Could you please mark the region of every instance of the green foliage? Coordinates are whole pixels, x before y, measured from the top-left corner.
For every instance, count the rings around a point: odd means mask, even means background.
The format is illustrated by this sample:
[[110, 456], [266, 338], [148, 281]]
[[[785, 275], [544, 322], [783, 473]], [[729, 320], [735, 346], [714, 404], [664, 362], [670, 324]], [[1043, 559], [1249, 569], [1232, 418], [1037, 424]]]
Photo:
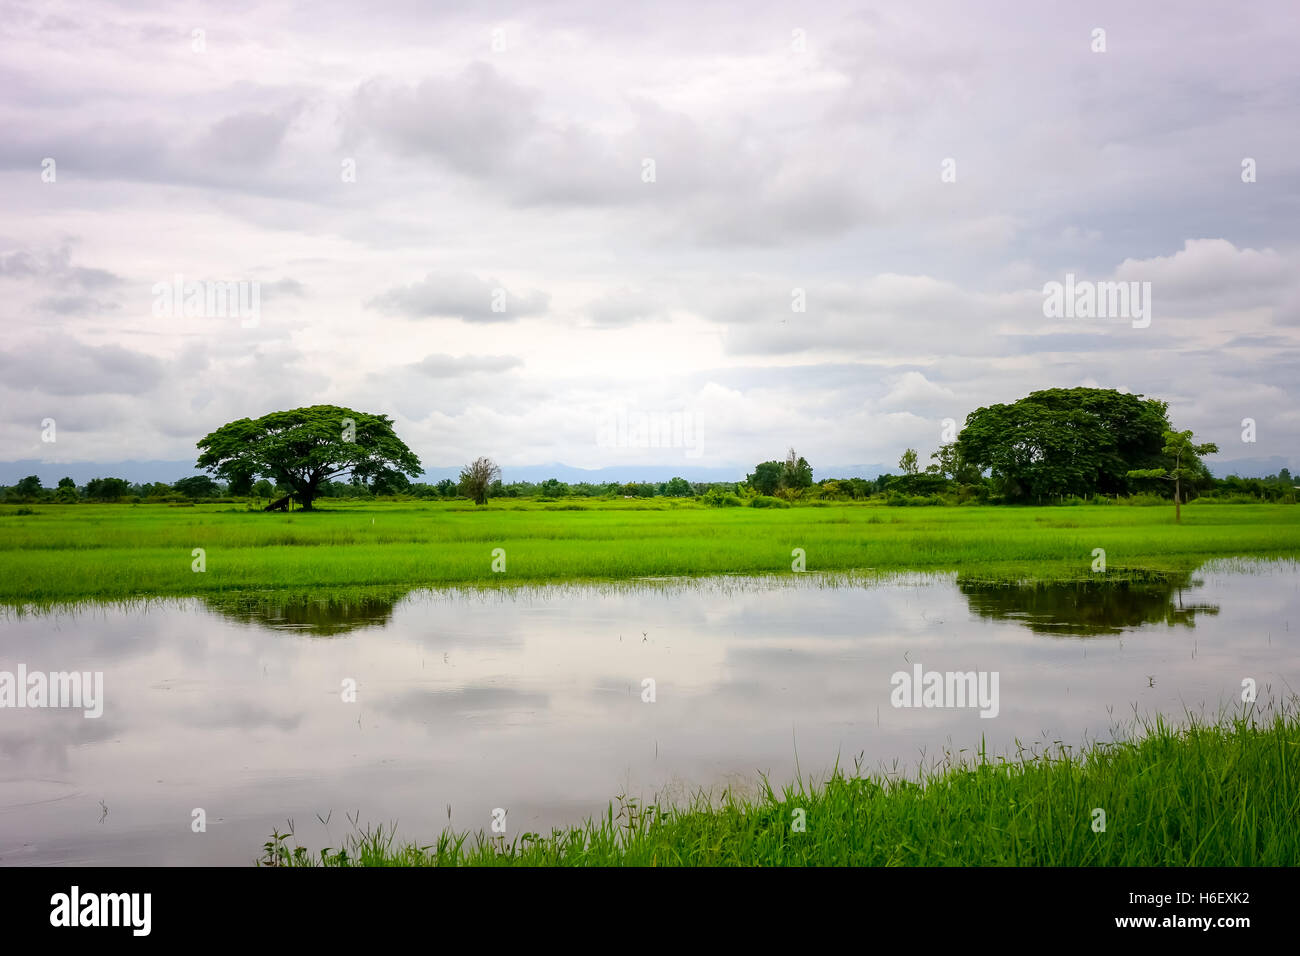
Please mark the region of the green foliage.
[[945, 500], [937, 494], [923, 495], [914, 495], [892, 490], [886, 494], [886, 506], [936, 506], [946, 504]]
[[106, 502], [118, 501], [130, 494], [130, 483], [124, 479], [110, 477], [91, 479], [86, 486], [86, 494], [88, 498], [95, 501]]
[[1208, 480], [1208, 472], [1200, 459], [1201, 455], [1217, 453], [1219, 449], [1215, 443], [1193, 444], [1193, 432], [1189, 430], [1182, 431], [1166, 430], [1162, 436], [1165, 442], [1161, 452], [1172, 462], [1167, 468], [1138, 469], [1128, 472], [1128, 477], [1136, 479], [1162, 479], [1174, 482], [1174, 500], [1177, 520], [1181, 520], [1182, 489], [1184, 484], [1192, 486], [1197, 482]]
[[757, 495], [770, 497], [780, 494], [793, 498], [800, 497], [805, 489], [809, 488], [813, 482], [813, 471], [808, 462], [791, 448], [784, 461], [769, 461], [758, 464], [753, 473], [747, 476], [746, 483]]
[[19, 500], [36, 501], [41, 497], [43, 490], [40, 478], [34, 474], [23, 478], [12, 488], [12, 497]]
[[738, 507], [744, 505], [742, 499], [736, 494], [724, 491], [718, 488], [712, 488], [699, 498], [702, 504], [712, 507]]
[[555, 499], [566, 497], [569, 493], [570, 489], [568, 485], [556, 478], [551, 478], [543, 481], [538, 487], [539, 494]]
[[813, 469], [805, 459], [797, 454], [794, 448], [790, 448], [782, 467], [780, 485], [782, 489], [793, 493], [797, 496], [802, 490], [811, 486], [813, 481]]
[[747, 476], [746, 482], [761, 495], [768, 496], [774, 495], [781, 486], [783, 463], [775, 461], [761, 462], [755, 467], [755, 471]]
[[900, 468], [906, 476], [912, 476], [917, 474], [918, 470], [918, 456], [916, 451], [911, 448], [907, 448], [901, 457], [899, 463]]
[[391, 477], [397, 472], [417, 476], [422, 469], [419, 460], [393, 432], [391, 418], [331, 405], [320, 405], [268, 414], [258, 419], [243, 419], [227, 424], [198, 441], [198, 466], [233, 482], [255, 475], [270, 478], [290, 490], [306, 510], [310, 510], [324, 483], [345, 473], [362, 482]]
[[1046, 500], [1064, 495], [1120, 494], [1130, 490], [1129, 472], [1163, 464], [1162, 435], [1169, 428], [1166, 403], [1108, 389], [1077, 388], [1040, 390], [1010, 405], [994, 405], [972, 411], [955, 445], [963, 462], [992, 473], [1000, 493], [1010, 499]]
[[173, 483], [172, 488], [181, 495], [192, 500], [216, 497], [220, 492], [220, 487], [208, 475], [198, 475], [180, 479]]
[[766, 495], [757, 495], [748, 502], [750, 508], [790, 508], [790, 503], [780, 498]]
[[690, 484], [686, 479], [679, 477], [674, 477], [664, 484], [661, 493], [667, 497], [688, 497], [692, 495], [693, 491]]
[[960, 447], [955, 441], [940, 447], [936, 452], [932, 453], [931, 458], [935, 463], [927, 468], [960, 485], [977, 485], [981, 479], [980, 468], [964, 460], [960, 452]]

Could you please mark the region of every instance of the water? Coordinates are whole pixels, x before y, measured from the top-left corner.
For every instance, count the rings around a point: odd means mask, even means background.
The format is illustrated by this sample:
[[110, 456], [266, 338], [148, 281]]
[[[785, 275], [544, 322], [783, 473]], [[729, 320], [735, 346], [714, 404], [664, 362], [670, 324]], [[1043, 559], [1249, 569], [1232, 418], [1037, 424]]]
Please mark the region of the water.
[[[0, 671], [103, 671], [105, 706], [98, 720], [69, 709], [0, 709], [0, 864], [250, 864], [269, 835], [292, 819], [300, 843], [338, 847], [353, 825], [397, 822], [399, 834], [429, 842], [443, 827], [489, 829], [495, 809], [507, 809], [507, 837], [600, 814], [617, 794], [682, 796], [729, 785], [751, 790], [762, 772], [778, 784], [796, 775], [821, 776], [835, 763], [910, 771], [948, 750], [1014, 753], [1016, 744], [1103, 738], [1136, 713], [1213, 713], [1240, 704], [1243, 678], [1255, 679], [1262, 701], [1300, 688], [1296, 620], [1300, 604], [1300, 565], [1275, 562], [1214, 566], [1171, 583], [1129, 587], [986, 587], [948, 576], [851, 585], [814, 575], [472, 592], [414, 592], [395, 601], [234, 611], [200, 600], [84, 607], [72, 613], [0, 616]], [[983, 719], [978, 710], [891, 707], [891, 676], [918, 663], [926, 670], [998, 672], [998, 716]], [[203, 809], [207, 832], [192, 832], [193, 813]], [[356, 681], [356, 702], [343, 701], [346, 680]], [[646, 678], [654, 680], [655, 701], [642, 700]]]

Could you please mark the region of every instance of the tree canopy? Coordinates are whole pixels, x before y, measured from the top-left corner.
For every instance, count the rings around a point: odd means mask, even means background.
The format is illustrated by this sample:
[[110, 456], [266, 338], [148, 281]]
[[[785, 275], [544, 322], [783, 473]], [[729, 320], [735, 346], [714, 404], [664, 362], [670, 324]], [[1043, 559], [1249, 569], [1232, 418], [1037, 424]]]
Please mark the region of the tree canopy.
[[1039, 390], [1014, 403], [981, 407], [970, 413], [955, 445], [962, 462], [990, 472], [1003, 495], [1012, 499], [1040, 499], [1063, 495], [1117, 494], [1130, 491], [1130, 472], [1166, 466], [1163, 433], [1170, 429], [1165, 402], [1108, 389], [1076, 388]]
[[782, 491], [796, 495], [813, 484], [813, 470], [809, 463], [791, 447], [784, 461], [771, 461], [759, 463], [752, 474], [746, 476], [746, 483], [762, 495], [775, 495]]
[[325, 482], [348, 473], [354, 481], [367, 482], [402, 474], [416, 477], [423, 471], [419, 459], [394, 433], [390, 417], [360, 412], [340, 406], [319, 405], [268, 414], [256, 420], [244, 418], [223, 426], [196, 443], [201, 452], [196, 465], [228, 481], [243, 481], [259, 475], [289, 489], [305, 510], [310, 510]]

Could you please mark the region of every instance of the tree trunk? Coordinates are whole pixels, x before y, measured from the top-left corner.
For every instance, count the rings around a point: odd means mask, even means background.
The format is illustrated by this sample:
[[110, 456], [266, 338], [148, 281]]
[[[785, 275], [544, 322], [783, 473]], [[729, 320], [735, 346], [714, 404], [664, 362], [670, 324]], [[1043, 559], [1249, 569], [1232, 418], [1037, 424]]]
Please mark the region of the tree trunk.
[[1181, 523], [1181, 505], [1180, 480], [1176, 479], [1175, 490], [1176, 523]]

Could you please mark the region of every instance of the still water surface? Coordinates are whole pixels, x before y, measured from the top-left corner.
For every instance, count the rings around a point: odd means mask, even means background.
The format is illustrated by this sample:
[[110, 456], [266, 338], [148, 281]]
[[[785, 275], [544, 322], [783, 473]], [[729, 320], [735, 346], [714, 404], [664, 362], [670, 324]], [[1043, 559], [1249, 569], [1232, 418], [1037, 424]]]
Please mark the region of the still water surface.
[[[198, 599], [0, 617], [0, 671], [103, 671], [105, 704], [98, 720], [70, 710], [0, 709], [0, 864], [250, 864], [271, 832], [292, 819], [300, 843], [339, 847], [351, 823], [398, 823], [399, 834], [427, 842], [443, 828], [488, 829], [495, 807], [507, 809], [508, 837], [598, 815], [621, 792], [643, 798], [751, 785], [764, 772], [778, 785], [796, 775], [821, 776], [834, 764], [910, 771], [950, 750], [1014, 753], [1017, 742], [1081, 744], [1140, 714], [1216, 713], [1239, 703], [1243, 678], [1255, 679], [1262, 702], [1300, 689], [1300, 635], [1289, 627], [1300, 611], [1300, 564], [1219, 563], [1165, 585], [988, 587], [947, 575], [850, 584], [814, 575], [479, 591], [415, 591], [399, 599], [338, 606], [227, 608]], [[890, 676], [919, 662], [926, 670], [998, 672], [998, 715], [985, 720], [976, 709], [892, 708]], [[195, 808], [206, 813], [206, 833], [191, 831]], [[356, 703], [342, 700], [346, 680], [356, 681]], [[646, 678], [654, 680], [655, 701], [642, 700]]]

